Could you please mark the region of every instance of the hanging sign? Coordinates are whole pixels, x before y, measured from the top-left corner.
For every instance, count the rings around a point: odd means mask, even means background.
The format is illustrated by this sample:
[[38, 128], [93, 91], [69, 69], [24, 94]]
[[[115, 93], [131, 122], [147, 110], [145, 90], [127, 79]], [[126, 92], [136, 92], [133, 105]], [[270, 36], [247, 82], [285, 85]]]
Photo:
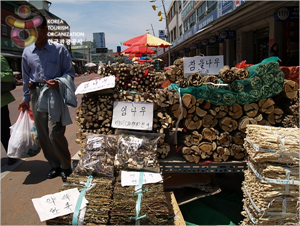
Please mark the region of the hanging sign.
[[229, 31], [222, 31], [219, 33], [219, 37], [222, 39], [235, 39], [236, 35], [236, 32], [232, 30], [227, 30]]
[[288, 6], [286, 7], [282, 7], [277, 10], [274, 15], [275, 20], [278, 21], [299, 21], [299, 6]]
[[213, 56], [193, 57], [187, 57], [183, 58], [184, 68], [184, 76], [187, 78], [192, 74], [197, 72], [203, 75], [218, 75], [221, 68], [222, 69], [224, 65], [223, 55], [219, 55], [217, 56]]
[[112, 127], [115, 128], [125, 129], [144, 130], [152, 130], [153, 122], [153, 103], [131, 102], [125, 102], [115, 101], [114, 104], [112, 122]]
[[213, 36], [209, 38], [209, 43], [211, 44], [215, 44], [217, 41], [217, 36]]
[[207, 39], [203, 39], [205, 40], [202, 40], [201, 44], [205, 46], [208, 45], [209, 40]]
[[94, 79], [90, 81], [81, 83], [77, 88], [75, 92], [75, 95], [79, 94], [83, 94], [97, 91], [110, 88], [114, 88], [115, 86], [115, 76], [109, 76], [102, 78], [98, 79]]
[[158, 32], [159, 34], [159, 38], [165, 40], [165, 30], [159, 30]]

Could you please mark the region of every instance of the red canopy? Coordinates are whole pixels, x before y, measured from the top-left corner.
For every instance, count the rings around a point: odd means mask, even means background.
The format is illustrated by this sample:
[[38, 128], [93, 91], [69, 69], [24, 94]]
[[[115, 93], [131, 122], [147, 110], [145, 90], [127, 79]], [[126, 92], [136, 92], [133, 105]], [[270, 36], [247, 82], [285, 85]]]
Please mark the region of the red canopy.
[[173, 45], [172, 44], [165, 41], [161, 39], [151, 35], [147, 33], [148, 34], [146, 34], [139, 36], [133, 38], [128, 40], [123, 43], [124, 46], [140, 46], [157, 47], [161, 47], [165, 48], [171, 45]]
[[154, 54], [155, 52], [155, 51], [147, 47], [143, 46], [130, 46], [132, 47], [129, 47], [126, 49], [120, 52], [122, 53], [129, 54], [134, 54], [132, 53], [138, 54], [136, 53], [141, 54]]

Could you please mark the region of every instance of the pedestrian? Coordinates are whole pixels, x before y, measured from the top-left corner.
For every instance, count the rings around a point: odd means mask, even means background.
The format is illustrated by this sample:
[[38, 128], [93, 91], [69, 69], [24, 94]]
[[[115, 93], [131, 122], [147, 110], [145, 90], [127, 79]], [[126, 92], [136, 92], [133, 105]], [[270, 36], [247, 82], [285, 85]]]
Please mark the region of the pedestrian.
[[[2, 89], [1, 94], [1, 142], [6, 152], [7, 152], [8, 148], [8, 145], [10, 137], [10, 128], [11, 124], [10, 120], [8, 104], [14, 101], [15, 99], [13, 95], [12, 95], [10, 91], [4, 91], [4, 89]], [[1, 84], [2, 82], [11, 83], [14, 79], [14, 77], [13, 72], [4, 56], [2, 54], [1, 57]], [[7, 162], [8, 166], [14, 164], [17, 160], [18, 159], [11, 158], [9, 157]]]
[[270, 56], [277, 56], [278, 58], [279, 54], [279, 47], [277, 43], [274, 43], [271, 48], [270, 52]]
[[[68, 146], [68, 142], [65, 136], [66, 125], [72, 123], [67, 106], [64, 104], [67, 98], [73, 98], [72, 99], [73, 103], [72, 107], [76, 107], [77, 101], [75, 94], [75, 87], [74, 83], [75, 71], [68, 50], [62, 45], [55, 42], [49, 42], [47, 36], [48, 30], [46, 17], [40, 15], [43, 21], [37, 28], [38, 34], [36, 41], [24, 48], [22, 56], [22, 66], [23, 88], [24, 96], [22, 101], [20, 102], [19, 107], [25, 110], [30, 108], [30, 100], [33, 113], [35, 125], [42, 150], [51, 168], [47, 175], [48, 179], [54, 178], [60, 175], [65, 182], [68, 176], [72, 173], [71, 162], [71, 157]], [[70, 95], [66, 98], [64, 95], [64, 89], [71, 91], [66, 95]], [[70, 86], [73, 89], [69, 90]]]

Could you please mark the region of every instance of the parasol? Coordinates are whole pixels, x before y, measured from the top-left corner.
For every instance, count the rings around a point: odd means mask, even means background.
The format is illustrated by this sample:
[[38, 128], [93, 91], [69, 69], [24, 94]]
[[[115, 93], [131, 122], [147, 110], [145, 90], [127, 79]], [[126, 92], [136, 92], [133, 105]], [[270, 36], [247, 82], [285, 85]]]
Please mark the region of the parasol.
[[84, 65], [87, 67], [93, 67], [97, 65], [95, 64], [91, 62]]
[[146, 54], [154, 54], [155, 52], [155, 51], [147, 47], [143, 46], [132, 46], [130, 47], [129, 47], [121, 52], [121, 53], [125, 53], [130, 54], [131, 52], [131, 54], [135, 53]]
[[166, 48], [171, 45], [172, 45], [171, 43], [167, 42], [162, 39], [156, 37], [148, 33], [143, 35], [135, 37], [124, 42], [123, 43], [124, 46], [137, 46], [154, 47], [159, 47]]

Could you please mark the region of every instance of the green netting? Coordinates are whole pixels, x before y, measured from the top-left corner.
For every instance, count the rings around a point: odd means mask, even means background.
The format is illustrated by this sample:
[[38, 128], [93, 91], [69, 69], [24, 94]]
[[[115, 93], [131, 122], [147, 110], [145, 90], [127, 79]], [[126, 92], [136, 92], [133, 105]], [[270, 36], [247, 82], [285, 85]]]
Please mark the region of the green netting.
[[[193, 87], [181, 88], [180, 91], [181, 95], [188, 93], [196, 97], [196, 99], [202, 99], [207, 101], [215, 105], [223, 105], [232, 106], [236, 104], [244, 105], [248, 103], [256, 102], [262, 99], [265, 99], [279, 94], [282, 90], [285, 76], [279, 66], [278, 57], [271, 57], [264, 60], [260, 63], [249, 67], [247, 69], [249, 72], [249, 78], [238, 80], [228, 83], [228, 86], [216, 86], [208, 84], [204, 84], [198, 87]], [[223, 80], [219, 80], [221, 84], [224, 84]], [[174, 86], [172, 83], [170, 86]]]

